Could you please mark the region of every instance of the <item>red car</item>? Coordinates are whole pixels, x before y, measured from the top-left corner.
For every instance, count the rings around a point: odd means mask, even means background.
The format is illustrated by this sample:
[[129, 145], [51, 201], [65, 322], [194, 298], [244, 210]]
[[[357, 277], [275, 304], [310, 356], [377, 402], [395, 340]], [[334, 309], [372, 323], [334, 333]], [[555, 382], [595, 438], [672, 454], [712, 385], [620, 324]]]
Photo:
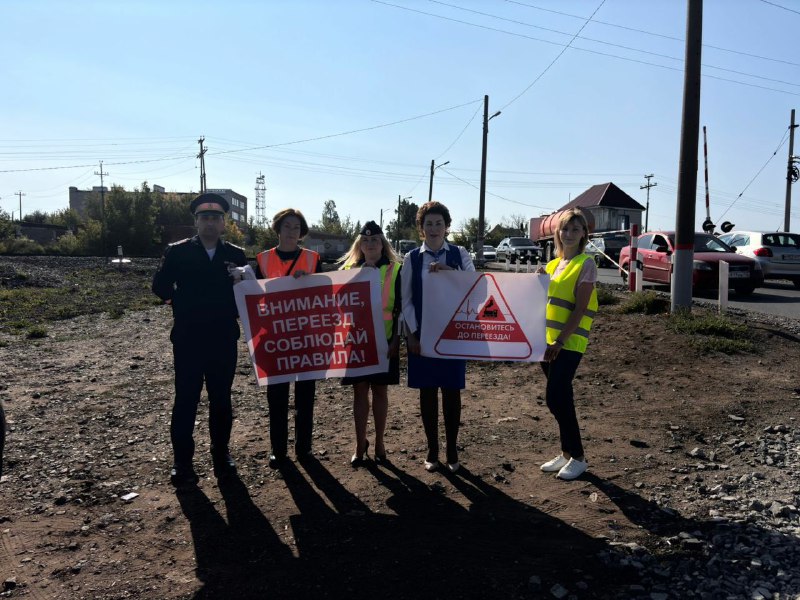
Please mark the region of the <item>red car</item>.
[[[692, 284], [694, 289], [717, 289], [719, 280], [719, 261], [726, 261], [729, 265], [729, 285], [738, 293], [744, 295], [750, 294], [758, 287], [763, 286], [764, 276], [760, 266], [755, 260], [738, 254], [729, 246], [714, 236], [706, 233], [695, 233]], [[637, 254], [643, 269], [643, 281], [670, 285], [672, 273], [672, 258], [675, 242], [675, 233], [670, 231], [648, 232], [639, 236]], [[630, 245], [622, 249], [620, 255], [621, 277], [626, 281], [630, 265]]]

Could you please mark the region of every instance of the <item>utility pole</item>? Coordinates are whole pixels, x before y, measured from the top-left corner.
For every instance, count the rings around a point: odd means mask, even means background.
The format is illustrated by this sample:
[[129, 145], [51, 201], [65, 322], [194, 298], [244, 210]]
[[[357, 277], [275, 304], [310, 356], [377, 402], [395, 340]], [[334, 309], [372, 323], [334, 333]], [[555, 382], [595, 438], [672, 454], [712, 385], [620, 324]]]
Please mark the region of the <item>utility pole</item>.
[[22, 209], [22, 197], [26, 195], [21, 191], [20, 191], [16, 194], [14, 194], [19, 196], [19, 219], [20, 225], [22, 222], [22, 214], [23, 216]]
[[396, 244], [396, 252], [400, 250], [401, 224], [401, 205], [402, 201], [409, 200], [413, 198], [413, 196], [401, 197], [400, 193], [398, 196], [398, 203], [396, 225], [395, 238]]
[[434, 173], [435, 170], [448, 164], [451, 161], [447, 161], [438, 165], [439, 166], [435, 166], [435, 159], [432, 159], [431, 162], [430, 173], [428, 202], [432, 201], [432, 189]]
[[100, 176], [101, 180], [100, 192], [101, 198], [101, 217], [102, 227], [101, 234], [102, 254], [107, 257], [106, 246], [107, 248], [106, 239], [106, 215], [104, 195], [105, 191], [104, 182], [104, 176], [108, 175], [108, 173], [103, 171], [103, 161], [100, 161], [100, 172], [95, 171], [94, 174]]
[[698, 154], [700, 102], [703, 4], [702, 0], [687, 0], [687, 24], [684, 85], [677, 207], [676, 217], [675, 251], [672, 258], [671, 297], [671, 313], [683, 310], [690, 311], [692, 303], [692, 278], [693, 268], [695, 215]]
[[396, 223], [395, 242], [396, 246], [395, 250], [399, 253], [400, 247], [400, 226], [401, 204], [401, 196], [402, 195], [398, 194], [398, 199], [397, 218]]
[[796, 174], [797, 172], [794, 163], [798, 158], [793, 155], [794, 131], [797, 126], [795, 123], [795, 109], [791, 110], [791, 117], [789, 143], [789, 150], [785, 207], [784, 231], [789, 233], [790, 229], [791, 197], [791, 185], [798, 179]]
[[256, 214], [255, 221], [258, 226], [263, 227], [266, 225], [266, 215], [265, 194], [266, 190], [265, 177], [260, 171], [256, 179], [255, 195], [255, 210]]
[[646, 189], [647, 198], [646, 203], [645, 223], [643, 233], [648, 231], [649, 213], [649, 204], [650, 188], [657, 186], [657, 183], [651, 183], [650, 180], [655, 175], [651, 174], [649, 175], [645, 175], [644, 177], [647, 181], [647, 185], [640, 186], [640, 189]]
[[206, 189], [206, 174], [204, 160], [204, 156], [207, 150], [203, 145], [204, 141], [204, 137], [202, 135], [198, 142], [200, 146], [200, 151], [197, 156], [200, 160], [201, 169], [200, 180], [200, 193], [205, 193]]
[[485, 199], [486, 177], [487, 150], [488, 132], [488, 121], [502, 113], [499, 110], [490, 117], [488, 114], [489, 100], [489, 96], [485, 94], [484, 101], [484, 106], [482, 148], [481, 171], [479, 198], [479, 209], [477, 238], [475, 252], [475, 261], [479, 266], [484, 264], [483, 253], [484, 234], [485, 220]]

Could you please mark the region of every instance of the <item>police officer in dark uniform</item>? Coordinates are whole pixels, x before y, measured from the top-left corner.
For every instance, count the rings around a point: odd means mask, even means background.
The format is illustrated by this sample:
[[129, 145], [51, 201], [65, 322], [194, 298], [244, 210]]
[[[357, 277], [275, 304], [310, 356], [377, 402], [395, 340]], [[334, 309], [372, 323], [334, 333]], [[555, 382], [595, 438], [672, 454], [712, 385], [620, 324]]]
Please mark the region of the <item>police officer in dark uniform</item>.
[[234, 283], [242, 278], [242, 269], [247, 263], [243, 249], [220, 239], [225, 227], [225, 215], [229, 209], [228, 201], [216, 194], [204, 192], [191, 202], [190, 208], [195, 217], [197, 235], [168, 246], [153, 280], [152, 291], [172, 307], [174, 322], [170, 337], [173, 345], [175, 376], [175, 397], [170, 430], [174, 456], [171, 479], [175, 486], [195, 485], [199, 479], [192, 465], [194, 450], [193, 429], [204, 380], [209, 400], [209, 425], [214, 473], [217, 478], [236, 472], [235, 464], [229, 452], [229, 442], [232, 426], [231, 388], [237, 361], [237, 341], [240, 335], [237, 309], [232, 289]]

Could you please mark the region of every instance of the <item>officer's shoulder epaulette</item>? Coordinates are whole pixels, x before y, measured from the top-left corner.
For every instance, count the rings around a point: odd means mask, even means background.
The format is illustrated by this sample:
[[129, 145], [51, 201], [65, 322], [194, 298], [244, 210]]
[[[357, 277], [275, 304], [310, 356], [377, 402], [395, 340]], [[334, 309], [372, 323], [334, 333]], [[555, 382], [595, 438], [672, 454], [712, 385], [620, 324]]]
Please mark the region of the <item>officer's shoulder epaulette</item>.
[[173, 247], [181, 245], [183, 245], [190, 242], [193, 239], [190, 237], [169, 244], [168, 247]]
[[244, 248], [227, 241], [222, 242], [227, 246], [240, 251], [244, 252], [245, 250]]

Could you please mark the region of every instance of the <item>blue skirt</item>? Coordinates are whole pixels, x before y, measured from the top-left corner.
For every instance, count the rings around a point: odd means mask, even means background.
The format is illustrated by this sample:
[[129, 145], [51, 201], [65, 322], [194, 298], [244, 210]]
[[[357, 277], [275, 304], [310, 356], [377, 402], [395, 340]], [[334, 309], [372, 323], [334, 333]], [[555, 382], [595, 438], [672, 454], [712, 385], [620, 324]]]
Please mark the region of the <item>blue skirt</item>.
[[438, 387], [452, 389], [465, 389], [466, 360], [457, 359], [442, 359], [408, 353], [408, 387], [416, 389], [430, 387]]

